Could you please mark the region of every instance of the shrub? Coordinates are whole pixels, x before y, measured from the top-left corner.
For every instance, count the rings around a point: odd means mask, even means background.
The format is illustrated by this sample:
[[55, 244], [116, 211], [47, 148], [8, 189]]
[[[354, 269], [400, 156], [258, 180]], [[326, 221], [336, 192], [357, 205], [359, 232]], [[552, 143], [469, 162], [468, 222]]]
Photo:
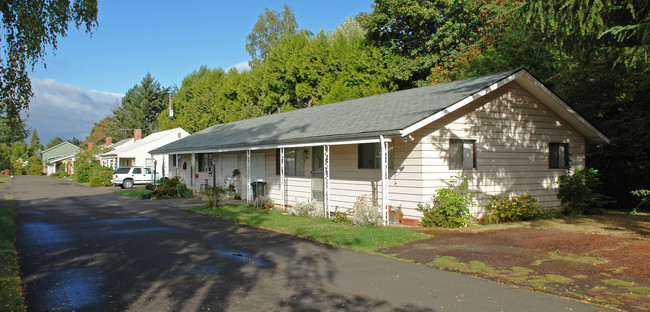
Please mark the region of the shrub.
[[28, 174], [31, 175], [42, 175], [43, 173], [43, 167], [40, 159], [37, 155], [33, 155], [29, 158], [28, 163]]
[[147, 183], [145, 186], [145, 189], [148, 190], [152, 190], [156, 187], [151, 183]]
[[352, 211], [353, 217], [352, 223], [356, 225], [364, 225], [369, 224], [373, 225], [378, 226], [383, 224], [383, 220], [381, 210], [378, 206], [373, 204], [372, 198], [366, 195], [360, 195], [354, 203]]
[[312, 217], [323, 216], [323, 208], [318, 205], [314, 200], [310, 200], [305, 202], [296, 202], [291, 208], [291, 214], [298, 216], [307, 216]]
[[540, 217], [543, 219], [558, 219], [562, 217], [562, 215], [558, 210], [554, 209], [545, 209], [540, 213]]
[[644, 189], [638, 189], [640, 190], [636, 190], [629, 192], [632, 194], [641, 197], [640, 201], [630, 213], [634, 215], [636, 215], [638, 210], [639, 211], [650, 211], [650, 190]]
[[[214, 187], [208, 186], [202, 194], [202, 200], [205, 204], [205, 208], [215, 208]], [[216, 188], [216, 207], [219, 207], [221, 205], [221, 201], [223, 200], [227, 193], [227, 189], [223, 186], [217, 185]]]
[[89, 182], [91, 174], [94, 168], [101, 166], [97, 163], [82, 163], [80, 164], [75, 164], [75, 182], [80, 183], [84, 183]]
[[473, 218], [470, 214], [469, 207], [472, 203], [474, 196], [465, 192], [468, 190], [468, 182], [474, 179], [464, 174], [459, 175], [453, 176], [449, 187], [436, 190], [436, 194], [432, 199], [432, 204], [418, 204], [418, 209], [422, 210], [423, 216], [421, 223], [423, 227], [429, 227], [438, 226], [441, 227], [462, 227], [467, 225]]
[[486, 205], [486, 210], [487, 214], [484, 219], [488, 223], [496, 223], [520, 221], [530, 220], [540, 216], [542, 207], [535, 198], [527, 194], [519, 194], [512, 196], [507, 195], [503, 196], [492, 196], [488, 205]]
[[89, 179], [90, 185], [91, 187], [108, 186], [112, 185], [111, 179], [113, 174], [114, 170], [111, 168], [100, 166], [95, 166], [92, 170]]
[[162, 178], [158, 180], [158, 186], [152, 190], [152, 198], [161, 199], [167, 199], [181, 197], [194, 197], [193, 191], [187, 188], [185, 184], [181, 183], [179, 177], [174, 177], [172, 178]]
[[606, 196], [597, 191], [601, 183], [598, 176], [598, 170], [591, 168], [577, 168], [571, 173], [569, 169], [566, 174], [558, 178], [559, 189], [557, 197], [561, 200], [561, 204], [566, 205], [564, 212], [569, 215], [576, 214], [593, 214], [601, 212], [603, 206], [609, 202]]
[[190, 189], [184, 184], [183, 183], [179, 183], [176, 187], [179, 196], [185, 198], [190, 198], [194, 197], [194, 192]]
[[152, 198], [163, 199], [177, 198], [178, 196], [177, 186], [161, 186], [156, 188], [152, 191]]
[[59, 177], [60, 173], [59, 172], [55, 172], [49, 175], [52, 177]]
[[349, 219], [347, 213], [345, 212], [334, 212], [334, 218], [332, 221], [336, 223], [344, 224], [348, 224], [352, 223], [352, 220]]

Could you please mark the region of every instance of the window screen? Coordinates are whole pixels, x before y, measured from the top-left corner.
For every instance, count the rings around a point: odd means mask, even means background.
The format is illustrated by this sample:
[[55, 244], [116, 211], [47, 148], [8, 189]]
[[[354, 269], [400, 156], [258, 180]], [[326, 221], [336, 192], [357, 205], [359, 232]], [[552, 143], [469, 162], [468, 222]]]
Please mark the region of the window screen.
[[449, 169], [453, 170], [460, 169], [469, 169], [476, 168], [476, 148], [474, 140], [465, 140], [451, 139], [449, 147]]
[[549, 168], [553, 168], [564, 169], [569, 167], [569, 143], [549, 143]]

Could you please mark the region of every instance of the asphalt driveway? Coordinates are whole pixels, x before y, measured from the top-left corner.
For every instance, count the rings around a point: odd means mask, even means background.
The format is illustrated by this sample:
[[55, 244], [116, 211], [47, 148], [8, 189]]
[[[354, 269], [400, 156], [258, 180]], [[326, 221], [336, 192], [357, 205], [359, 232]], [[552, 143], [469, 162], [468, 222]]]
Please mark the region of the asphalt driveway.
[[11, 185], [18, 229], [16, 244], [30, 311], [209, 311], [249, 311], [253, 310], [306, 311], [350, 310], [357, 311], [607, 311], [603, 308], [548, 295], [511, 287], [451, 272], [440, 271], [429, 267], [338, 248], [184, 211], [192, 202], [177, 200], [142, 201], [111, 193], [107, 190], [87, 188], [45, 177], [16, 177]]

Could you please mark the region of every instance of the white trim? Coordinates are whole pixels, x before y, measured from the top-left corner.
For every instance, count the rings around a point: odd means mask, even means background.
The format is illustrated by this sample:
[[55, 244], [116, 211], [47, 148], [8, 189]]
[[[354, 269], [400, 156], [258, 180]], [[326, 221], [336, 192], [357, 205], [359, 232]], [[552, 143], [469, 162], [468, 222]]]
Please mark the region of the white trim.
[[526, 70], [521, 70], [481, 90], [438, 112], [400, 131], [401, 136], [404, 137], [439, 119], [451, 113], [480, 98], [514, 80], [525, 74]]
[[[562, 109], [568, 113], [580, 123], [577, 126], [573, 125], [574, 127], [579, 128], [579, 126], [585, 127], [589, 131], [596, 135], [591, 138], [598, 138], [602, 140], [606, 143], [610, 143], [610, 139], [601, 132], [590, 123], [581, 116], [572, 108], [565, 102], [554, 93], [545, 86], [538, 80], [529, 73], [525, 72], [523, 76], [553, 101], [555, 103], [549, 103], [543, 99], [535, 96], [546, 105], [553, 110], [553, 107], [548, 104], [555, 104], [559, 105]], [[564, 117], [562, 118], [571, 124], [571, 120]], [[562, 116], [562, 112], [555, 111], [558, 115]], [[521, 85], [528, 91], [532, 93], [531, 90], [528, 90], [525, 85]]]

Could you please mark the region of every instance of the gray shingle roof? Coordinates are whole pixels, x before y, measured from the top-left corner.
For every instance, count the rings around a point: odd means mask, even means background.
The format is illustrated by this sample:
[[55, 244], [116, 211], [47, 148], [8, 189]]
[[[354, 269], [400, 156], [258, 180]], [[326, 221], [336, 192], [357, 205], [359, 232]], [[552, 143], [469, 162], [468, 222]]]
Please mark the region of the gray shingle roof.
[[374, 137], [380, 134], [391, 136], [397, 135], [402, 130], [512, 75], [521, 69], [508, 71], [472, 78], [351, 100], [233, 122], [215, 125], [194, 134], [151, 151], [152, 154], [218, 149], [260, 145], [298, 143], [306, 143], [320, 140], [354, 138]]

